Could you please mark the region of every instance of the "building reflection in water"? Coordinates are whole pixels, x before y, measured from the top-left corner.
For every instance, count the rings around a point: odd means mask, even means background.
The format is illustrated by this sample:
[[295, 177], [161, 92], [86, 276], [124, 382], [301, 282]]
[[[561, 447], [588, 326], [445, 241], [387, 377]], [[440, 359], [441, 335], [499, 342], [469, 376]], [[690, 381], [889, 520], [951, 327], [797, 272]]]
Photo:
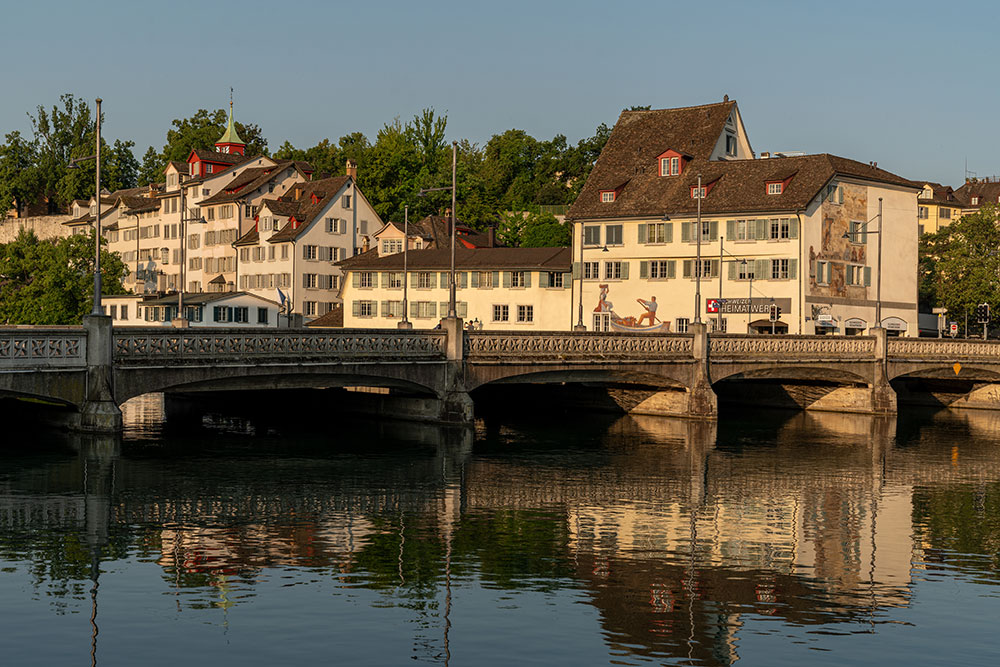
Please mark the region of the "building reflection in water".
[[[486, 425], [475, 434], [426, 426], [366, 425], [331, 451], [328, 440], [251, 456], [241, 440], [237, 452], [207, 438], [191, 460], [192, 443], [139, 448], [74, 439], [80, 453], [39, 470], [27, 464], [0, 479], [0, 529], [23, 545], [48, 530], [76, 528], [91, 561], [70, 573], [92, 580], [93, 658], [96, 662], [98, 584], [102, 560], [136, 554], [159, 565], [178, 605], [228, 607], [249, 601], [268, 570], [298, 568], [324, 572], [343, 586], [366, 586], [440, 621], [443, 656], [449, 658], [455, 576], [470, 573], [513, 589], [543, 579], [580, 586], [598, 611], [608, 644], [615, 650], [653, 657], [673, 656], [703, 663], [731, 663], [739, 658], [739, 634], [749, 621], [772, 617], [800, 627], [845, 622], [877, 625], [892, 608], [909, 605], [915, 569], [932, 566], [943, 542], [926, 513], [934, 511], [936, 494], [973, 485], [982, 498], [980, 514], [997, 502], [1000, 457], [991, 446], [997, 415], [967, 412], [905, 426], [904, 442], [898, 446], [895, 419], [801, 412], [780, 423], [745, 418], [717, 424], [632, 416], [606, 422], [603, 432], [563, 425]], [[953, 434], [956, 442], [943, 459], [940, 440]], [[154, 404], [131, 414], [142, 422], [155, 412]], [[31, 545], [17, 555], [31, 558]]]

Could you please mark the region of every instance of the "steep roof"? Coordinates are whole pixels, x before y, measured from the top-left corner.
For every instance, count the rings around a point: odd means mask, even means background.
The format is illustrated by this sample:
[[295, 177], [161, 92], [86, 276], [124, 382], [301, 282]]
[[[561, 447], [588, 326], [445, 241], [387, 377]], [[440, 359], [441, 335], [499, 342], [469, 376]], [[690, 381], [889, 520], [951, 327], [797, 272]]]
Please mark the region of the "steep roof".
[[343, 309], [343, 305], [339, 303], [334, 303], [328, 313], [306, 323], [305, 327], [326, 328], [342, 328], [344, 315]]
[[[271, 236], [267, 241], [275, 243], [295, 240], [316, 219], [351, 180], [349, 176], [339, 176], [296, 184], [284, 195], [277, 200], [265, 200], [270, 209], [273, 202], [277, 202], [277, 208], [287, 212], [286, 214], [295, 218], [296, 224], [289, 222], [277, 233]], [[318, 201], [312, 201], [314, 193]], [[300, 192], [296, 200], [296, 189]], [[274, 208], [272, 212], [279, 213]]]
[[241, 139], [237, 133], [234, 125], [233, 106], [231, 102], [230, 107], [227, 127], [223, 135], [216, 143], [219, 144], [236, 144], [245, 145], [245, 142]]
[[233, 165], [249, 160], [254, 158], [244, 156], [237, 153], [225, 153], [196, 148], [192, 152], [201, 160], [218, 163]]
[[989, 202], [994, 203], [1000, 202], [1000, 181], [993, 180], [987, 181], [977, 181], [969, 180], [954, 192], [955, 197], [960, 205], [969, 207], [974, 206], [971, 202], [973, 196], [979, 196], [979, 202], [976, 206]]
[[[410, 237], [421, 237], [427, 244], [426, 249], [443, 248], [450, 248], [450, 234], [451, 224], [449, 216], [436, 216], [432, 215], [415, 222], [409, 222], [408, 231]], [[490, 246], [489, 237], [473, 229], [456, 218], [455, 226], [457, 231], [456, 241], [460, 242], [467, 247], [485, 248]], [[404, 223], [390, 221], [387, 225], [391, 226], [403, 233]]]
[[250, 167], [241, 172], [215, 194], [199, 203], [199, 206], [238, 201], [279, 177], [283, 171], [290, 166], [298, 168], [292, 160], [278, 161], [274, 166]]
[[[571, 264], [571, 249], [564, 247], [548, 248], [455, 248], [455, 269], [470, 270], [512, 269], [524, 270], [543, 269], [555, 271], [569, 271]], [[380, 257], [376, 252], [370, 251], [336, 262], [346, 270], [403, 270], [403, 252]], [[407, 265], [409, 270], [450, 270], [451, 260], [450, 249], [411, 250], [407, 254]]]
[[[599, 194], [602, 187], [585, 187], [571, 209], [568, 218], [577, 219], [659, 216], [665, 214], [692, 214], [697, 211], [698, 201], [690, 195], [701, 175], [702, 185], [709, 189], [701, 204], [702, 214], [741, 213], [776, 211], [796, 211], [805, 209], [826, 183], [836, 176], [843, 176], [919, 190], [919, 185], [875, 166], [828, 154], [727, 161], [710, 161], [696, 157], [686, 167], [680, 176], [661, 177], [651, 163], [644, 173], [637, 173], [619, 188], [614, 202], [602, 203]], [[766, 183], [787, 180], [787, 185], [780, 195], [767, 194]]]

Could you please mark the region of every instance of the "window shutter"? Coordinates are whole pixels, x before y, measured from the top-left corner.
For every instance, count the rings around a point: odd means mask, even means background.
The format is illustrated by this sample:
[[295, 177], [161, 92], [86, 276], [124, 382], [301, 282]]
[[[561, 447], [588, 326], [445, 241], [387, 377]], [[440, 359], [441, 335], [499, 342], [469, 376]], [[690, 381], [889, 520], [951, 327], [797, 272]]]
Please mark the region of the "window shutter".
[[754, 280], [765, 280], [770, 278], [770, 260], [764, 259], [757, 259], [754, 263]]
[[863, 231], [860, 236], [861, 236], [862, 241], [861, 241], [863, 244], [867, 244], [868, 232], [868, 226], [866, 225], [862, 225]]
[[579, 279], [581, 274], [581, 267], [580, 262], [573, 262], [571, 266], [571, 271], [572, 279]]
[[459, 272], [459, 287], [463, 289], [468, 287], [469, 276], [469, 272]]
[[418, 313], [417, 302], [413, 301], [409, 301], [410, 310], [409, 317], [414, 318], [416, 317]]
[[665, 238], [667, 243], [673, 243], [673, 223], [669, 222], [665, 224]]
[[567, 272], [562, 274], [563, 280], [562, 285], [563, 289], [567, 289], [571, 287], [572, 283], [572, 274]]
[[682, 242], [689, 242], [691, 239], [691, 227], [692, 223], [684, 222], [679, 224], [681, 224]]
[[356, 271], [352, 271], [352, 287], [356, 288], [360, 288], [360, 274]]
[[737, 235], [737, 221], [733, 220], [728, 220], [727, 223], [726, 238], [731, 241], [736, 239]]
[[437, 304], [434, 302], [429, 302], [429, 316], [433, 318], [437, 316]]
[[419, 277], [417, 273], [410, 273], [410, 288], [417, 288], [419, 283]]
[[381, 287], [386, 289], [389, 285], [389, 276], [390, 274], [386, 272], [381, 272]]
[[797, 239], [799, 234], [799, 222], [797, 218], [791, 218], [789, 226], [789, 237], [792, 239]]
[[384, 299], [381, 303], [381, 313], [383, 317], [390, 317], [389, 302]]
[[712, 259], [710, 265], [710, 276], [714, 278], [719, 276], [720, 270], [720, 260]]
[[624, 281], [629, 279], [629, 270], [630, 262], [624, 261], [621, 266], [621, 277]]
[[544, 271], [539, 271], [539, 287], [544, 288], [549, 288], [549, 276], [548, 272]]
[[498, 271], [493, 271], [492, 274], [492, 284], [494, 287], [499, 285], [500, 276], [500, 272]]
[[355, 317], [360, 317], [361, 307], [361, 301], [352, 301], [352, 315]]
[[797, 258], [790, 258], [788, 265], [788, 274], [790, 279], [797, 279]]
[[667, 265], [667, 278], [676, 278], [676, 263], [674, 260], [670, 260]]
[[838, 203], [842, 204], [844, 203], [844, 199], [843, 188], [839, 186], [837, 187], [838, 199]]
[[769, 235], [768, 225], [769, 226], [767, 219], [759, 219], [755, 220], [756, 232], [755, 236], [756, 240], [766, 240]]
[[308, 258], [307, 246], [303, 245], [302, 248], [302, 256], [303, 260]]
[[710, 221], [709, 226], [709, 240], [713, 241], [718, 239], [719, 233], [719, 225], [718, 221]]
[[691, 278], [693, 274], [692, 267], [693, 269], [693, 260], [683, 260], [683, 278]]
[[526, 271], [523, 273], [524, 277], [524, 288], [531, 288], [531, 281], [532, 271]]
[[512, 273], [507, 271], [503, 272], [503, 288], [510, 288], [512, 280]]
[[640, 279], [647, 279], [649, 274], [648, 268], [649, 266], [649, 261], [640, 261], [639, 265], [640, 269], [639, 275]]
[[824, 281], [828, 284], [832, 281], [832, 262], [825, 262], [826, 281]]
[[639, 244], [643, 244], [647, 243], [648, 236], [647, 231], [647, 224], [641, 222], [638, 226], [638, 236], [637, 241]]
[[445, 288], [450, 286], [449, 277], [449, 272], [440, 272], [440, 281], [439, 283], [440, 287]]
[[871, 285], [871, 267], [866, 266], [864, 269], [864, 284], [866, 287]]
[[729, 280], [737, 280], [737, 262], [733, 261], [729, 263], [728, 276]]
[[471, 272], [471, 288], [478, 288], [480, 284], [480, 279], [479, 272]]

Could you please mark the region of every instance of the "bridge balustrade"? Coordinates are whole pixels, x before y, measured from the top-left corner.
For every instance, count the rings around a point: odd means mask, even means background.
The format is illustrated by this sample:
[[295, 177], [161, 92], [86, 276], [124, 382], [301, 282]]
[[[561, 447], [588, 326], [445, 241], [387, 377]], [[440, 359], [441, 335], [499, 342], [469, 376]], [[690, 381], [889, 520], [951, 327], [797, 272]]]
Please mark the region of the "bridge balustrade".
[[494, 359], [508, 359], [518, 361], [529, 361], [541, 359], [643, 359], [650, 360], [691, 358], [693, 347], [693, 335], [677, 334], [642, 334], [586, 332], [467, 332], [465, 339], [465, 357], [471, 361]]
[[137, 329], [114, 333], [114, 359], [116, 364], [130, 365], [176, 361], [184, 363], [212, 363], [222, 359], [246, 361], [283, 359], [292, 362], [305, 358], [336, 359], [369, 359], [442, 360], [445, 356], [445, 333], [441, 331], [417, 331], [405, 332], [378, 330], [320, 331], [287, 330], [207, 329], [183, 331], [157, 329], [145, 330]]
[[81, 327], [34, 327], [27, 328], [13, 327], [0, 329], [0, 369], [56, 368], [86, 368], [86, 331]]
[[888, 338], [887, 353], [889, 358], [908, 360], [935, 359], [955, 361], [960, 360], [972, 360], [995, 361], [1000, 360], [1000, 341], [935, 339], [929, 338]]
[[801, 359], [873, 359], [876, 352], [876, 340], [874, 336], [854, 336], [848, 337], [792, 335], [771, 336], [723, 334], [710, 334], [709, 339], [709, 347], [710, 357], [721, 358], [767, 358], [776, 360]]

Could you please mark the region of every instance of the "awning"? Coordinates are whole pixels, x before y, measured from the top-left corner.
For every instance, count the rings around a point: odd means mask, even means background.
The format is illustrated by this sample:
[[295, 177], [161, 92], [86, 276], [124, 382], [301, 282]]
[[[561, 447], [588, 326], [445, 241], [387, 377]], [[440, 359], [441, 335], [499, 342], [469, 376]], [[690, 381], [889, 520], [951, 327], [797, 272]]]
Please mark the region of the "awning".
[[227, 283], [225, 276], [221, 274], [209, 281], [209, 284], [219, 284], [223, 285]]

